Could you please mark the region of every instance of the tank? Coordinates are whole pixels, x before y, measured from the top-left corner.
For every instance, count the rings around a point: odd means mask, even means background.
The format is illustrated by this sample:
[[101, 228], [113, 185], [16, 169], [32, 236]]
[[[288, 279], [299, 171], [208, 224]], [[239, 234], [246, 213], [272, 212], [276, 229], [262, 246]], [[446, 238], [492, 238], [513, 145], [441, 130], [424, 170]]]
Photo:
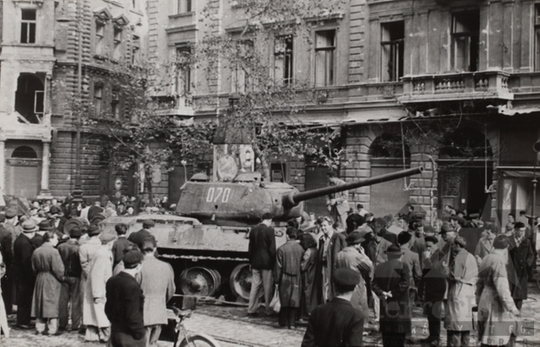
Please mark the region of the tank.
[[152, 219], [156, 223], [150, 232], [157, 238], [159, 257], [173, 264], [178, 291], [185, 295], [204, 296], [213, 296], [224, 295], [227, 300], [236, 301], [248, 301], [251, 284], [251, 274], [248, 261], [249, 232], [252, 226], [257, 225], [264, 213], [270, 213], [273, 217], [277, 248], [286, 242], [285, 231], [286, 221], [304, 214], [304, 201], [338, 192], [389, 181], [421, 173], [424, 168], [419, 167], [339, 185], [301, 192], [287, 183], [262, 182], [259, 172], [242, 172], [229, 181], [210, 181], [199, 175], [182, 186], [175, 215], [147, 215], [112, 217], [100, 222], [103, 229], [113, 231], [116, 223], [126, 223], [129, 228], [128, 233], [142, 229], [143, 220]]

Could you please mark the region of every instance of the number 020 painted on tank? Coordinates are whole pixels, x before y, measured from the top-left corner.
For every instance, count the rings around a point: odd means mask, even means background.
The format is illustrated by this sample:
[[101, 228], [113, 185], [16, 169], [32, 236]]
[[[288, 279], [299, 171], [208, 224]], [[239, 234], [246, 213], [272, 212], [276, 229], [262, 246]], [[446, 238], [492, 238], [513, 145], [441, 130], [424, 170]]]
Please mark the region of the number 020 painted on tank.
[[213, 187], [209, 188], [207, 193], [206, 202], [217, 202], [221, 199], [222, 204], [223, 203], [227, 203], [229, 201], [231, 190], [231, 188], [216, 187]]

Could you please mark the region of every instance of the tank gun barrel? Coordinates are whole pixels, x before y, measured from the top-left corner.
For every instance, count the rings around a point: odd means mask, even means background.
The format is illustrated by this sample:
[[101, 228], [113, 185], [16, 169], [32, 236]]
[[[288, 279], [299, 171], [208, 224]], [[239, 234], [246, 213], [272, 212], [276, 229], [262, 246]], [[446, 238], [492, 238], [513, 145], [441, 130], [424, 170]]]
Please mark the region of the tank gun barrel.
[[282, 196], [282, 202], [284, 206], [295, 206], [303, 201], [312, 199], [343, 191], [371, 185], [410, 176], [417, 174], [422, 173], [424, 169], [423, 166], [409, 169], [373, 177], [340, 185], [326, 187], [303, 192], [287, 194]]

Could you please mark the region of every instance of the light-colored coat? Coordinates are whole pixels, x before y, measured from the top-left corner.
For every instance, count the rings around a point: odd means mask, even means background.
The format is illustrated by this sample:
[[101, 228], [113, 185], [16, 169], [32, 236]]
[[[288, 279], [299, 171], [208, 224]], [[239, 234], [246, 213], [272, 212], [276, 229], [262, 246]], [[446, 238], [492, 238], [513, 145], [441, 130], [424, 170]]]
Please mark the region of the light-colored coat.
[[483, 259], [490, 253], [493, 248], [492, 244], [493, 244], [493, 239], [489, 239], [486, 235], [479, 240], [477, 245], [475, 249], [474, 255], [477, 261], [478, 265], [480, 265], [481, 264]]
[[37, 276], [34, 289], [31, 313], [32, 317], [43, 318], [59, 318], [59, 306], [60, 300], [61, 284], [64, 278], [64, 265], [58, 250], [54, 248], [51, 243], [45, 243], [35, 250], [31, 259], [33, 269]]
[[[83, 324], [101, 328], [109, 327], [110, 323], [105, 314], [106, 286], [106, 282], [112, 275], [112, 269], [113, 257], [112, 253], [107, 246], [101, 246], [95, 253], [91, 262], [90, 267], [89, 275], [85, 286], [83, 308]], [[94, 298], [104, 299], [99, 303], [94, 303]]]
[[368, 305], [366, 284], [364, 278], [371, 278], [374, 271], [372, 262], [366, 255], [361, 253], [353, 247], [349, 246], [338, 253], [336, 261], [336, 268], [348, 268], [361, 273], [360, 282], [356, 287], [351, 300], [351, 304], [360, 310], [365, 319], [368, 317], [369, 308]]
[[144, 295], [144, 309], [143, 314], [145, 326], [167, 324], [167, 313], [166, 304], [173, 296], [176, 289], [174, 281], [174, 272], [171, 265], [165, 262], [161, 261], [151, 255], [146, 256], [142, 264], [142, 269], [140, 273], [136, 278], [140, 285]]
[[490, 254], [485, 257], [480, 265], [477, 286], [478, 318], [479, 328], [478, 332], [480, 343], [487, 345], [498, 345], [502, 346], [509, 343], [512, 327], [516, 327], [516, 318], [513, 313], [518, 312], [510, 291], [506, 264], [507, 260], [503, 250], [493, 250]]
[[411, 271], [412, 278], [410, 280], [410, 285], [411, 289], [416, 289], [422, 277], [422, 269], [420, 263], [419, 255], [415, 252], [411, 251], [406, 245], [402, 245], [401, 250], [403, 251], [403, 255], [402, 262], [406, 263]]
[[83, 244], [80, 243], [79, 254], [82, 270], [82, 277], [85, 281], [90, 271], [92, 260], [96, 252], [101, 246], [101, 242], [98, 237], [92, 237], [87, 241]]
[[473, 330], [472, 319], [472, 308], [476, 306], [475, 287], [478, 275], [478, 267], [475, 258], [465, 249], [461, 249], [455, 257], [455, 261], [453, 269], [449, 269], [447, 276], [449, 284], [448, 289], [446, 310], [445, 323], [445, 329], [455, 331], [469, 331]]

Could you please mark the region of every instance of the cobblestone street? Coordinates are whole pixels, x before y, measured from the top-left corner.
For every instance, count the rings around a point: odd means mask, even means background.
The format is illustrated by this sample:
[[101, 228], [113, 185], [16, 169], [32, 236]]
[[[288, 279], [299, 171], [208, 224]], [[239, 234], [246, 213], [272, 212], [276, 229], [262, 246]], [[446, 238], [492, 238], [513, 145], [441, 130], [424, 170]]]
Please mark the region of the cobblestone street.
[[[246, 317], [246, 308], [236, 306], [199, 304], [194, 314], [186, 322], [187, 329], [191, 332], [200, 332], [214, 337], [223, 347], [240, 346], [259, 346], [278, 347], [300, 346], [305, 329], [305, 324], [296, 330], [278, 329], [276, 317], [264, 317], [250, 318]], [[23, 331], [13, 327], [11, 331], [12, 337], [8, 340], [0, 339], [0, 346], [19, 347], [41, 346], [48, 347], [66, 346], [81, 347], [101, 347], [105, 344], [84, 342], [83, 336], [74, 332], [52, 337], [36, 336], [33, 331]], [[532, 324], [536, 324], [534, 331], [526, 330], [524, 335], [518, 338], [517, 347], [534, 346], [540, 346], [540, 333], [538, 325], [540, 321], [540, 292], [534, 283], [529, 283], [530, 296], [523, 306], [523, 320]], [[421, 313], [421, 309], [417, 307], [414, 311], [412, 340], [416, 341], [427, 336], [427, 332], [425, 328], [427, 321]], [[364, 342], [365, 346], [382, 346], [380, 334], [376, 332], [373, 325], [368, 325]], [[162, 347], [169, 347], [173, 344], [160, 341], [158, 345]], [[441, 338], [445, 347], [446, 335], [444, 329]], [[476, 341], [476, 332], [474, 332], [471, 341]], [[14, 314], [10, 318], [10, 325], [14, 320]], [[414, 346], [421, 346], [418, 342]]]

